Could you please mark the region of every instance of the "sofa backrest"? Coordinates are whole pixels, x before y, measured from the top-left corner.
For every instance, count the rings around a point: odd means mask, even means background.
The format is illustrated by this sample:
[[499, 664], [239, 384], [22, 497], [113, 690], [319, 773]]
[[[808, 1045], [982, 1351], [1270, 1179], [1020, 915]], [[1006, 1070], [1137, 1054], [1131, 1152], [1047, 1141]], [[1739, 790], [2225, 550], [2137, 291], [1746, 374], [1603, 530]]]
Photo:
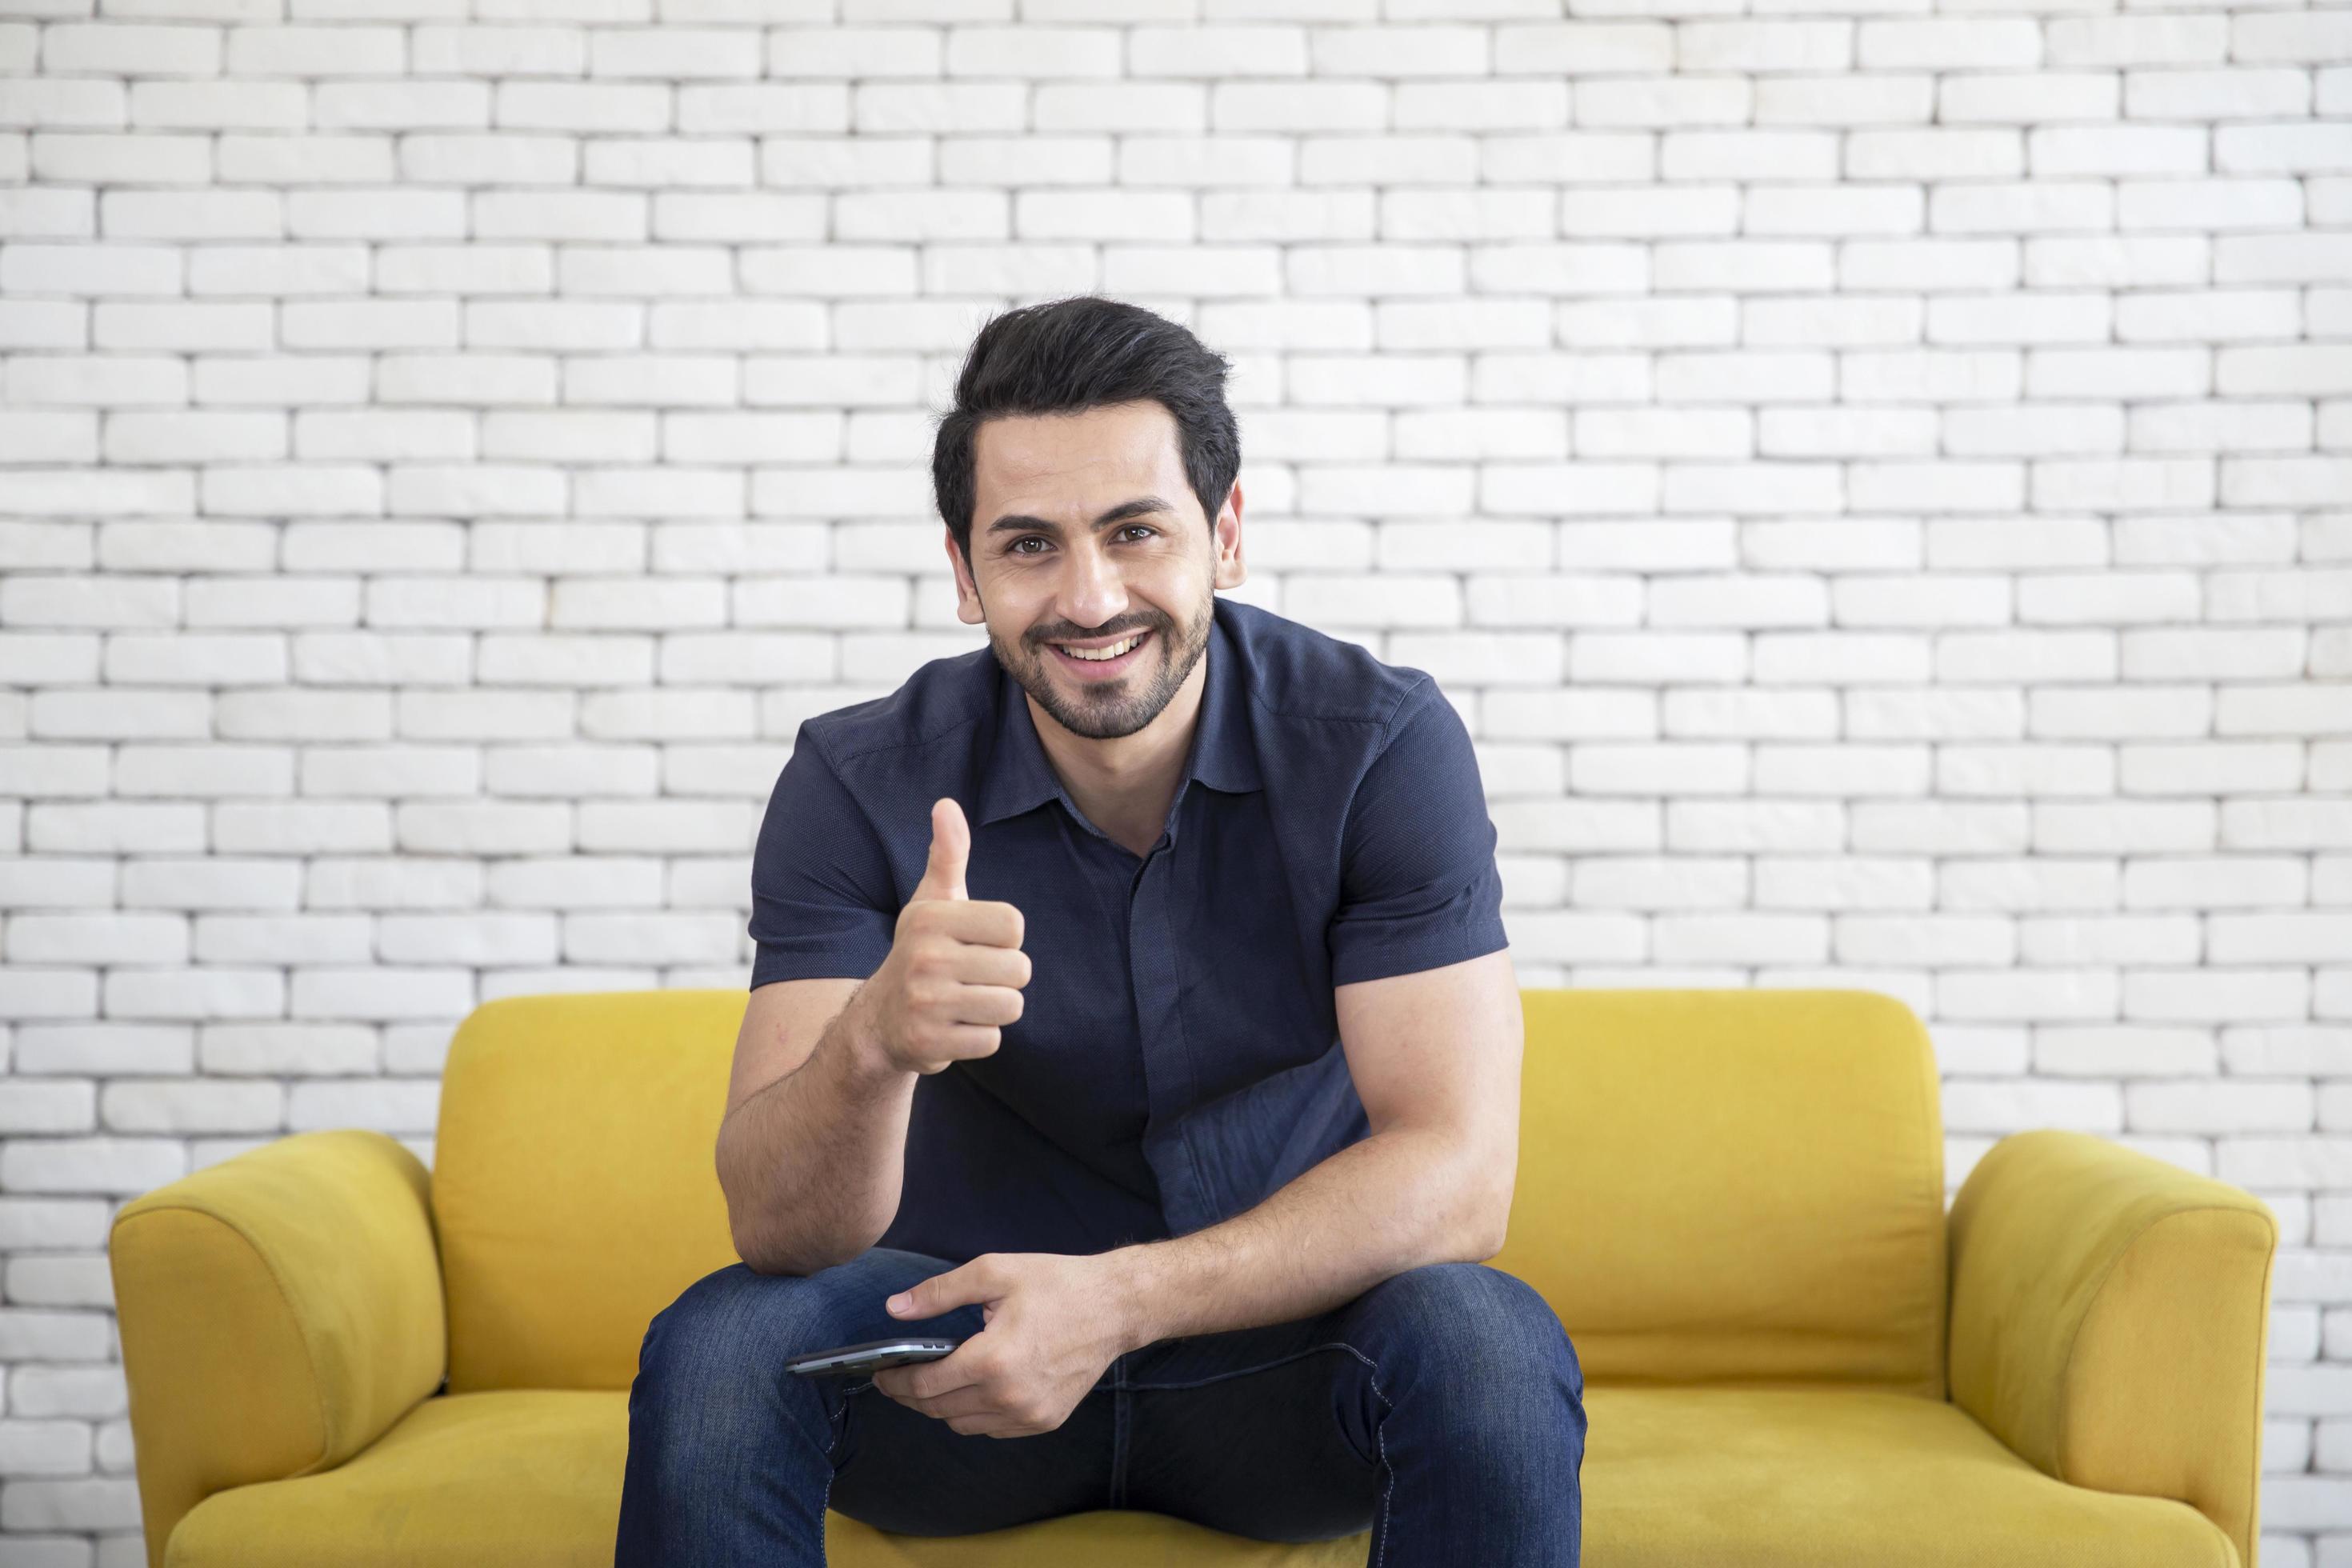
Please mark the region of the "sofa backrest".
[[[1492, 1262], [1534, 1283], [1562, 1317], [1590, 1382], [1860, 1382], [1943, 1397], [1945, 1274], [1942, 1147], [1935, 1063], [1923, 1026], [1898, 1000], [1845, 990], [1527, 990], [1520, 1161], [1507, 1246]], [[530, 995], [486, 1003], [460, 1025], [445, 1067], [431, 1189], [448, 1299], [449, 1388], [628, 1388], [649, 1320], [699, 1277], [736, 1260], [712, 1156], [745, 993], [714, 989]]]
[[737, 1260], [715, 1165], [715, 1143], [747, 993], [731, 988], [515, 995], [480, 1005], [459, 1025], [443, 1073], [431, 1189], [448, 1301], [450, 1392], [499, 1388], [629, 1388], [649, 1321], [698, 1278]]
[[1588, 1381], [1619, 1384], [1840, 1383], [1945, 1398], [1947, 1282], [1943, 1149], [1937, 1063], [1924, 1026], [1900, 1000], [1851, 989], [1590, 989], [1527, 991], [1520, 1153], [1507, 1245], [1491, 1262], [1537, 1286], [1567, 1325]]

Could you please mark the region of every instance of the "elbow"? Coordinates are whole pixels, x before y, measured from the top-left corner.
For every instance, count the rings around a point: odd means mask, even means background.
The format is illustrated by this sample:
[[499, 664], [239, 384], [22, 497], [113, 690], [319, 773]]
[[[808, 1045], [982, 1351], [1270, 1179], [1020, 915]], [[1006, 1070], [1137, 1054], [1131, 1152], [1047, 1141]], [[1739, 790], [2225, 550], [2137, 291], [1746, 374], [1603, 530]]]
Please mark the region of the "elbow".
[[848, 1261], [858, 1256], [864, 1249], [825, 1251], [779, 1245], [774, 1238], [748, 1233], [745, 1229], [730, 1225], [730, 1235], [738, 1256], [753, 1272], [763, 1275], [805, 1277]]
[[739, 1245], [737, 1250], [743, 1261], [754, 1273], [765, 1276], [805, 1277], [833, 1266], [836, 1260], [803, 1260], [779, 1254], [773, 1254], [756, 1248], [746, 1248]]
[[850, 1237], [796, 1234], [772, 1215], [738, 1205], [730, 1194], [729, 1201], [730, 1235], [736, 1255], [757, 1274], [805, 1276], [856, 1259], [877, 1241], [888, 1224], [872, 1225]]
[[1450, 1261], [1484, 1262], [1501, 1253], [1506, 1243], [1515, 1186], [1507, 1173], [1499, 1184], [1483, 1170], [1463, 1183], [1461, 1200], [1455, 1210], [1457, 1218], [1450, 1232], [1456, 1247]]
[[1479, 1195], [1475, 1233], [1480, 1249], [1473, 1261], [1483, 1262], [1499, 1254], [1507, 1243], [1516, 1184], [1516, 1150], [1509, 1157], [1487, 1163], [1484, 1180], [1475, 1186]]
[[1474, 1255], [1468, 1261], [1484, 1263], [1500, 1254], [1504, 1249], [1507, 1237], [1508, 1209], [1506, 1205], [1499, 1217], [1492, 1218], [1485, 1227], [1476, 1233], [1478, 1237]]

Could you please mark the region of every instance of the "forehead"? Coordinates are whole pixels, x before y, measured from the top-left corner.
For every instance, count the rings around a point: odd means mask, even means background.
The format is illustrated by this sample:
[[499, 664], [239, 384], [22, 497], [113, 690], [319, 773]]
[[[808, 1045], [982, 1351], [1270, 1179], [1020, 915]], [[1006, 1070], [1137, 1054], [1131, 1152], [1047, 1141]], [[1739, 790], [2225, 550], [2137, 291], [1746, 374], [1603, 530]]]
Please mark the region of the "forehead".
[[1113, 500], [1131, 493], [1156, 492], [1180, 504], [1187, 492], [1175, 421], [1165, 406], [1153, 400], [1093, 408], [1069, 415], [998, 416], [984, 421], [974, 433], [975, 520], [980, 528], [1007, 510], [1049, 516], [1057, 510], [1081, 511], [1111, 492]]

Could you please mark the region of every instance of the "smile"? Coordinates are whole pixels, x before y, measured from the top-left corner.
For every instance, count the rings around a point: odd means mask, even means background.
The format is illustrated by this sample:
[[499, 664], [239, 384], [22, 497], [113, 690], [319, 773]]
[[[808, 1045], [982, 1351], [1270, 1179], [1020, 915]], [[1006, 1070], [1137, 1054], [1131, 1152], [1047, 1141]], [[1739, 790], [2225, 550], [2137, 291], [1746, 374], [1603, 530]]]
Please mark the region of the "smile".
[[[1138, 660], [1152, 635], [1149, 630], [1132, 634], [1118, 641], [1075, 652], [1057, 644], [1048, 644], [1056, 661], [1082, 680], [1097, 681], [1115, 679]], [[1123, 649], [1111, 654], [1110, 649]]]

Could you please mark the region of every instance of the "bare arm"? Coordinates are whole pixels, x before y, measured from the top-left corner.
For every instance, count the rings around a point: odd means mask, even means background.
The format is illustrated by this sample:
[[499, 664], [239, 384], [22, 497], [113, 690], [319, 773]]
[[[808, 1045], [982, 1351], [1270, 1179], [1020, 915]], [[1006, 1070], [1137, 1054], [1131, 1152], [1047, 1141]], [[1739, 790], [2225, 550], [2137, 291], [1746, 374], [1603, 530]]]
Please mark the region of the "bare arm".
[[812, 979], [777, 982], [752, 990], [736, 1050], [727, 1112], [718, 1135], [716, 1159], [737, 1252], [761, 1273], [806, 1274], [856, 1257], [886, 1231], [898, 1207], [915, 1072], [894, 1068], [877, 1047], [858, 980]]
[[943, 797], [933, 805], [933, 839], [925, 874], [898, 914], [890, 952], [868, 979], [817, 978], [774, 982], [753, 988], [737, 1045], [716, 1156], [737, 1253], [759, 1272], [804, 1274], [849, 1260], [874, 1245], [897, 1215], [915, 1079], [998, 1049], [1002, 1027], [1018, 1019], [1030, 971], [1020, 911], [1008, 902], [969, 900], [965, 879], [971, 835], [958, 802]]
[[1124, 1310], [1129, 1349], [1166, 1338], [1297, 1320], [1345, 1303], [1386, 1279], [1427, 1263], [1483, 1260], [1501, 1250], [1515, 1184], [1523, 1023], [1515, 973], [1505, 950], [1437, 969], [1338, 987], [1335, 993], [1343, 1047], [1372, 1131], [1306, 1171], [1245, 1213], [1185, 1236], [1106, 1252]]

